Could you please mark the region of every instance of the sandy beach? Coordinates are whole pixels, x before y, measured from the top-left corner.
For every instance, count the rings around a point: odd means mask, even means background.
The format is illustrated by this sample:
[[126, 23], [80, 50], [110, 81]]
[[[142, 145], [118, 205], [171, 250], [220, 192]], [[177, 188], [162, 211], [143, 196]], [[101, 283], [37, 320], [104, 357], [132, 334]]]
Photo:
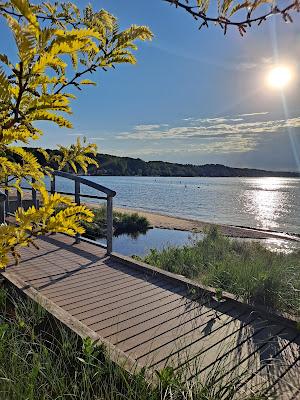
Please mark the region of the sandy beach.
[[[248, 228], [226, 225], [209, 223], [197, 220], [175, 217], [153, 212], [130, 208], [114, 207], [115, 211], [130, 213], [136, 213], [147, 218], [153, 228], [158, 228], [180, 230], [194, 232], [202, 232], [206, 229], [212, 226], [217, 226], [224, 235], [231, 237], [235, 237], [257, 239], [261, 239], [274, 238], [297, 241], [300, 241], [300, 237], [278, 232], [277, 232], [254, 228]], [[91, 208], [92, 204], [90, 204]]]

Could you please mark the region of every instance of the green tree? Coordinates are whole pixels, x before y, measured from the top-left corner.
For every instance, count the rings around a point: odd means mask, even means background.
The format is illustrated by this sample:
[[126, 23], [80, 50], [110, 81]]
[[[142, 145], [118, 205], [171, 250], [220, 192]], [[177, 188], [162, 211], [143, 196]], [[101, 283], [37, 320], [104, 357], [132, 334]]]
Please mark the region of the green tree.
[[[147, 27], [134, 25], [120, 32], [116, 18], [105, 10], [95, 11], [89, 6], [81, 12], [74, 4], [57, 2], [31, 5], [27, 0], [12, 0], [0, 3], [0, 15], [10, 29], [15, 43], [16, 53], [12, 60], [5, 54], [0, 54], [0, 182], [2, 189], [8, 188], [7, 182], [14, 186], [16, 190], [21, 191], [20, 184], [23, 178], [30, 184], [33, 177], [35, 189], [39, 191], [43, 205], [38, 209], [31, 207], [26, 211], [20, 207], [15, 214], [17, 226], [0, 225], [0, 269], [7, 265], [9, 252], [18, 260], [17, 246], [28, 246], [36, 236], [50, 232], [62, 232], [72, 235], [83, 232], [80, 221], [92, 221], [93, 213], [84, 206], [78, 206], [58, 194], [48, 195], [44, 183], [44, 176], [50, 170], [41, 166], [36, 157], [22, 147], [30, 141], [39, 139], [43, 132], [36, 127], [36, 121], [50, 121], [61, 127], [73, 128], [67, 117], [72, 112], [70, 103], [76, 97], [68, 90], [74, 87], [81, 90], [83, 86], [95, 84], [85, 76], [100, 69], [107, 70], [123, 63], [135, 64], [136, 60], [132, 51], [137, 49], [135, 40], [150, 40], [153, 36]], [[76, 172], [77, 165], [86, 171], [88, 164], [97, 164], [92, 156], [96, 151], [96, 146], [92, 144], [82, 144], [78, 141], [75, 145], [59, 148], [60, 152], [54, 159], [59, 170], [69, 164]], [[68, 207], [55, 214], [55, 208], [62, 204]], [[46, 157], [49, 156], [41, 149], [41, 153]]]

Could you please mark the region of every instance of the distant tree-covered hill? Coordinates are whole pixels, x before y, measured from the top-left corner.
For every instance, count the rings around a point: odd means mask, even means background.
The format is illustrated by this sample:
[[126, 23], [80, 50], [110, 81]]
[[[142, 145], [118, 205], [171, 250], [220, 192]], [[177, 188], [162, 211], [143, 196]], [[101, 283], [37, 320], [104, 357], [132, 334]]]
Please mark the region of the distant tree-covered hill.
[[[274, 176], [279, 177], [300, 177], [300, 173], [290, 172], [283, 172], [244, 168], [234, 168], [218, 164], [212, 164], [198, 165], [173, 163], [160, 161], [144, 161], [138, 158], [122, 157], [98, 153], [96, 158], [99, 163], [100, 167], [90, 166], [88, 171], [90, 175], [130, 176], [167, 176], [190, 177], [270, 177]], [[29, 148], [43, 165], [45, 163], [43, 156], [34, 148]], [[57, 150], [46, 149], [50, 153], [57, 153]]]

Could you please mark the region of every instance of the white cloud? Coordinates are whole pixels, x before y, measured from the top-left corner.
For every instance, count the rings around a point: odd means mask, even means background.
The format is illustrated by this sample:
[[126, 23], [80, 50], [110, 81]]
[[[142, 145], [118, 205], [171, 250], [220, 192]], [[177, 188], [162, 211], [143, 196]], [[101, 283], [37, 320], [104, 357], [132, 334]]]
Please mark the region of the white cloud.
[[239, 71], [246, 71], [260, 67], [269, 65], [270, 64], [273, 62], [272, 58], [268, 57], [261, 57], [261, 58], [256, 61], [257, 62], [249, 61], [243, 61], [236, 64], [234, 68], [235, 69]]
[[141, 131], [145, 131], [155, 129], [157, 129], [161, 127], [161, 125], [157, 124], [150, 124], [148, 125], [138, 125], [133, 128], [136, 130]]
[[84, 134], [80, 133], [67, 133], [68, 136], [84, 136]]
[[256, 116], [261, 115], [266, 115], [270, 113], [268, 112], [257, 112], [253, 113], [250, 113], [237, 115], [240, 117]]
[[204, 118], [198, 119], [194, 118], [172, 127], [166, 124], [137, 125], [130, 131], [120, 133], [115, 137], [120, 140], [130, 140], [130, 151], [125, 153], [134, 156], [138, 154], [149, 158], [176, 153], [192, 153], [219, 154], [242, 153], [250, 151], [255, 149], [266, 135], [269, 135], [281, 133], [292, 128], [300, 128], [300, 116], [294, 118], [271, 120], [273, 119], [262, 120], [269, 113], [265, 112], [245, 114], [238, 117], [226, 117]]
[[251, 135], [273, 133], [284, 131], [285, 129], [296, 128], [300, 128], [300, 117], [287, 119], [262, 121], [238, 122], [240, 121], [244, 121], [244, 119], [235, 119], [215, 118], [195, 120], [193, 126], [177, 126], [169, 128], [160, 127], [157, 125], [145, 126], [144, 124], [140, 130], [138, 125], [132, 131], [119, 133], [116, 137], [118, 139], [145, 140], [149, 141], [171, 139], [183, 139], [198, 138], [223, 137], [234, 136], [238, 134], [247, 135]]
[[239, 64], [237, 64], [236, 69], [239, 70], [245, 71], [247, 70], [256, 68], [258, 65], [257, 63], [249, 62], [243, 62]]
[[208, 123], [215, 123], [219, 124], [227, 122], [236, 122], [245, 120], [242, 118], [233, 118], [221, 117], [217, 117], [215, 118], [206, 118], [196, 119], [192, 120], [195, 122]]
[[[193, 153], [218, 154], [237, 153], [246, 152], [252, 150], [256, 147], [256, 142], [253, 137], [246, 138], [238, 134], [234, 139], [230, 137], [221, 139], [217, 141], [209, 141], [205, 143], [198, 143], [200, 144], [178, 142], [174, 140], [166, 146], [165, 146], [160, 143], [151, 143], [151, 146], [143, 146], [132, 149], [126, 150], [126, 155], [135, 157], [137, 155], [151, 157], [162, 156], [170, 154], [180, 154], [187, 153], [191, 154]], [[124, 155], [124, 151], [118, 150], [112, 152], [117, 155]]]

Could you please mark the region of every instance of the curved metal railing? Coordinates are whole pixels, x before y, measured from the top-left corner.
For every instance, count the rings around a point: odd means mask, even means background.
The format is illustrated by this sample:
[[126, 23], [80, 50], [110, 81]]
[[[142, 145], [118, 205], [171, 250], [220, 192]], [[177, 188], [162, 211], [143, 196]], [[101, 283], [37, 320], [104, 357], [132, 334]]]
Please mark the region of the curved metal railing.
[[[95, 182], [83, 177], [60, 171], [52, 171], [52, 178], [50, 182], [50, 193], [57, 193], [65, 195], [74, 196], [74, 200], [77, 205], [81, 205], [81, 198], [86, 198], [98, 200], [106, 200], [106, 247], [108, 255], [112, 253], [113, 231], [113, 198], [116, 194], [116, 192]], [[74, 181], [74, 192], [66, 192], [57, 190], [57, 184], [56, 177], [59, 177]], [[31, 199], [25, 199], [30, 201], [35, 207], [39, 207], [39, 202], [37, 198], [37, 191], [32, 187], [22, 187], [23, 190], [31, 191]], [[4, 213], [8, 214], [10, 213], [9, 204], [9, 192], [7, 191], [2, 197], [0, 193], [0, 208], [2, 202], [3, 204]], [[105, 196], [101, 195], [92, 195], [84, 193], [81, 193], [81, 184], [92, 188], [101, 193], [105, 193]], [[21, 194], [17, 191], [16, 207], [22, 207], [24, 201]], [[77, 242], [84, 238], [80, 236], [75, 237]], [[6, 202], [6, 208], [4, 205]]]

